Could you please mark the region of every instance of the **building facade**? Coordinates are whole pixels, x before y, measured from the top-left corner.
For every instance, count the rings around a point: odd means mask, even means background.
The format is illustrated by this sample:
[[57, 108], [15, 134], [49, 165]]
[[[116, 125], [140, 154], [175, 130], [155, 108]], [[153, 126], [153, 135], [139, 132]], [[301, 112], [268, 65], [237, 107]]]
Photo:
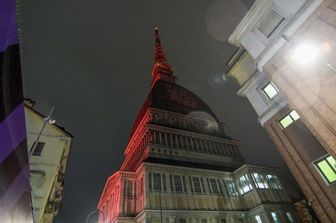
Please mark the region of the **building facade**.
[[308, 203], [313, 209], [321, 222], [336, 222], [336, 148], [336, 123], [335, 102], [336, 84], [336, 56], [335, 51], [336, 39], [336, 0], [293, 0], [289, 1], [277, 0], [257, 0], [229, 38], [229, 42], [239, 47], [228, 63], [230, 76], [235, 78], [242, 88], [237, 93], [249, 100], [257, 114], [259, 123], [266, 129], [305, 195]]
[[239, 141], [231, 138], [226, 135], [222, 124], [205, 102], [188, 90], [176, 84], [176, 78], [173, 74], [173, 69], [168, 63], [162, 49], [157, 28], [155, 31], [156, 43], [155, 61], [153, 67], [151, 89], [135, 121], [129, 140], [124, 153], [125, 159], [120, 169], [108, 178], [98, 204], [100, 223], [113, 223], [117, 222], [138, 223], [219, 223], [250, 222], [263, 223], [298, 222], [289, 198], [279, 179], [272, 168], [244, 164], [243, 159], [238, 149]]
[[31, 101], [26, 101], [25, 106], [25, 110], [27, 133], [27, 140], [29, 156], [30, 170], [30, 178], [32, 190], [33, 202], [33, 214], [35, 223], [52, 223], [54, 217], [57, 213], [61, 205], [62, 194], [64, 185], [64, 178], [72, 139], [72, 135], [60, 127], [53, 123], [48, 123], [49, 119], [45, 117], [33, 108], [34, 103]]

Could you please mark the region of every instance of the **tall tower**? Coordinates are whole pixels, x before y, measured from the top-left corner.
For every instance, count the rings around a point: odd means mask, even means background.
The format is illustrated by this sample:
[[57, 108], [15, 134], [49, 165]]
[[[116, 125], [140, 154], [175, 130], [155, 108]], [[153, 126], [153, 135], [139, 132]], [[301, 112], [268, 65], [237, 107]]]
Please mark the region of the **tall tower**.
[[152, 70], [152, 80], [149, 93], [136, 119], [127, 145], [124, 153], [125, 159], [120, 169], [108, 178], [100, 199], [98, 206], [102, 213], [99, 219], [99, 223], [121, 222], [156, 223], [160, 222], [171, 223], [192, 223], [259, 222], [281, 222], [285, 219], [290, 219], [289, 222], [295, 222], [296, 218], [289, 199], [273, 169], [257, 166], [245, 165], [238, 148], [239, 141], [228, 137], [225, 133], [222, 124], [210, 108], [197, 96], [185, 88], [176, 84], [176, 78], [173, 74], [173, 69], [166, 59], [161, 43], [158, 29], [155, 28], [155, 58]]

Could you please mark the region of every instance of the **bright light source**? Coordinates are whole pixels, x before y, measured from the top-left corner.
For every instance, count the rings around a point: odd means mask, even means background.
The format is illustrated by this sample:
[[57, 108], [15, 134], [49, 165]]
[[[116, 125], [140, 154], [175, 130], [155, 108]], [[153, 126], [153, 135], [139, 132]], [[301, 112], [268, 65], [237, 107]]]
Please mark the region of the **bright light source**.
[[318, 58], [320, 51], [318, 48], [311, 45], [305, 44], [301, 44], [303, 45], [298, 45], [294, 50], [291, 56], [292, 59], [301, 64], [307, 64], [312, 62]]

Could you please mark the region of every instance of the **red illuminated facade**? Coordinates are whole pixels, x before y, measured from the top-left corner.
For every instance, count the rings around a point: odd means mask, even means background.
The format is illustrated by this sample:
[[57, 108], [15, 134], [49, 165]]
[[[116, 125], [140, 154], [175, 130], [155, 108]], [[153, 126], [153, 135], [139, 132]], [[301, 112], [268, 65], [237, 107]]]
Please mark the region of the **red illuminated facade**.
[[279, 180], [274, 174], [274, 170], [259, 166], [245, 165], [238, 148], [239, 141], [228, 137], [225, 133], [222, 124], [205, 102], [188, 90], [176, 84], [176, 78], [173, 74], [173, 69], [166, 59], [161, 44], [158, 29], [155, 29], [155, 59], [152, 71], [152, 81], [150, 91], [136, 119], [127, 145], [124, 153], [125, 159], [118, 171], [108, 178], [97, 207], [105, 215], [100, 215], [99, 223], [130, 222], [146, 223], [153, 222], [185, 223], [250, 222], [257, 217], [268, 223], [273, 213], [280, 219], [286, 218], [289, 214], [295, 220], [295, 215], [290, 201]]

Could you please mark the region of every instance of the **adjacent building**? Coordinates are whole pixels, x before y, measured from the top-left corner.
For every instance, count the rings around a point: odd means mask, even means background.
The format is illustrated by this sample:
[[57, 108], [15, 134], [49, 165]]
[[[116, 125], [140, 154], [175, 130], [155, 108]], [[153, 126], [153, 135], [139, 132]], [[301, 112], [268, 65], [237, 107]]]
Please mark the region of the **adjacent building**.
[[246, 97], [252, 105], [258, 116], [259, 123], [266, 129], [305, 195], [308, 203], [310, 204], [321, 222], [336, 222], [336, 109], [336, 12], [336, 0], [257, 0], [229, 38], [229, 42], [239, 47], [228, 63], [230, 76], [235, 78], [241, 86], [238, 95]]
[[156, 43], [155, 60], [152, 71], [152, 81], [150, 91], [136, 119], [127, 145], [124, 153], [125, 159], [118, 171], [108, 178], [98, 204], [100, 223], [222, 223], [245, 222], [265, 223], [298, 222], [291, 201], [273, 168], [245, 164], [238, 147], [239, 141], [227, 136], [221, 123], [213, 112], [203, 100], [185, 88], [176, 83], [176, 78], [173, 74], [173, 69], [166, 59], [159, 38], [158, 29], [155, 30]]
[[41, 114], [33, 107], [34, 103], [31, 101], [25, 101], [25, 110], [27, 133], [27, 139], [29, 156], [31, 185], [32, 189], [34, 223], [52, 223], [54, 217], [60, 208], [64, 183], [64, 177], [67, 165], [72, 138], [72, 135], [46, 117]]

